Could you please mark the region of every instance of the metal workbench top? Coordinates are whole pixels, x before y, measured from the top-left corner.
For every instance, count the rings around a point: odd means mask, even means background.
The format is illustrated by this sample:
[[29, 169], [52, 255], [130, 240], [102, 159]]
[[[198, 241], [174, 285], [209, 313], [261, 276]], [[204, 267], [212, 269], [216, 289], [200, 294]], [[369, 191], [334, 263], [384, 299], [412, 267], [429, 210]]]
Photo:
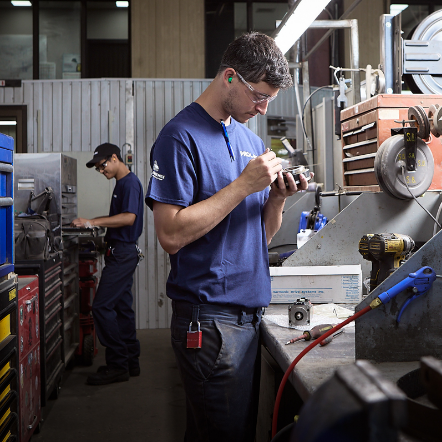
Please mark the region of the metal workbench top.
[[[323, 382], [329, 379], [337, 368], [343, 365], [355, 363], [355, 327], [346, 327], [345, 332], [336, 337], [331, 343], [323, 347], [317, 345], [299, 361], [289, 378], [290, 381], [304, 402]], [[312, 342], [299, 341], [289, 345], [285, 345], [287, 341], [302, 334], [303, 331], [282, 327], [267, 318], [271, 315], [287, 315], [287, 304], [272, 304], [266, 309], [262, 319], [261, 328], [261, 336], [262, 342], [284, 372], [301, 351]], [[419, 361], [413, 362], [386, 362], [375, 365], [385, 378], [395, 383], [403, 375], [419, 367]]]

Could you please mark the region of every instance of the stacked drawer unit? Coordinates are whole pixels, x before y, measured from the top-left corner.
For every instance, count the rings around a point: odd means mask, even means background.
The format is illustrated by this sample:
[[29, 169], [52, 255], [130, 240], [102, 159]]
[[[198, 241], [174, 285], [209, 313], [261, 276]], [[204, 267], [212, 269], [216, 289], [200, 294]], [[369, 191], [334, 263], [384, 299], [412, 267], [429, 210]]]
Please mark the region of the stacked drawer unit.
[[15, 262], [16, 273], [23, 275], [29, 275], [33, 274], [38, 276], [40, 341], [41, 398], [41, 405], [45, 407], [48, 397], [58, 397], [62, 374], [65, 366], [64, 361], [63, 330], [63, 266], [61, 254], [57, 254], [48, 260], [28, 261]]
[[37, 195], [49, 187], [53, 190], [52, 210], [57, 212], [50, 215], [51, 219], [56, 218], [59, 225], [56, 241], [63, 243], [63, 278], [64, 296], [62, 301], [63, 309], [63, 346], [64, 362], [67, 366], [73, 357], [79, 342], [79, 298], [78, 275], [78, 237], [67, 231], [73, 219], [77, 218], [77, 163], [76, 159], [60, 153], [15, 154], [15, 208], [17, 212], [25, 212], [28, 205], [30, 190]]
[[97, 265], [97, 258], [91, 256], [91, 259], [80, 259], [79, 263], [80, 289], [80, 344], [77, 351], [77, 355], [81, 356], [85, 365], [92, 365], [94, 356], [98, 353], [96, 342], [96, 336], [92, 312], [92, 306], [97, 287], [97, 279], [95, 274], [98, 270]]
[[[394, 121], [408, 120], [408, 109], [419, 104], [427, 111], [430, 105], [438, 103], [442, 105], [442, 96], [436, 95], [403, 95], [389, 94], [387, 95], [379, 95], [341, 111], [341, 136], [343, 152], [343, 181], [345, 190], [364, 191], [379, 191], [380, 187], [377, 182], [374, 170], [374, 162], [376, 153], [383, 142], [391, 136], [391, 128], [398, 128], [403, 125]], [[432, 137], [428, 145], [433, 154], [435, 166], [433, 180], [429, 190], [437, 190], [442, 189], [442, 151], [440, 138]]]
[[40, 427], [41, 417], [41, 389], [40, 366], [40, 338], [39, 315], [39, 301], [38, 276], [19, 276], [18, 283], [18, 338], [19, 346], [20, 406], [20, 442], [28, 442], [36, 430]]
[[6, 442], [18, 441], [18, 406], [19, 400], [18, 385], [19, 387], [17, 364], [18, 366], [17, 343], [17, 286], [16, 277], [8, 279], [4, 278], [0, 283], [0, 442]]
[[78, 244], [63, 250], [63, 291], [64, 293], [63, 298], [64, 344], [65, 364], [67, 364], [73, 357], [78, 346], [79, 340], [79, 288], [78, 265]]

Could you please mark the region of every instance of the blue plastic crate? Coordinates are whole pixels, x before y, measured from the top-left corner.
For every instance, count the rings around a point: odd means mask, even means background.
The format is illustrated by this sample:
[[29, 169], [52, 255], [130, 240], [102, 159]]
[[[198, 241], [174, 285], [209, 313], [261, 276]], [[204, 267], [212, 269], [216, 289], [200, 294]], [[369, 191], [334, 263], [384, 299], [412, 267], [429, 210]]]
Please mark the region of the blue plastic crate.
[[0, 133], [0, 277], [3, 277], [14, 270], [13, 262], [14, 248], [14, 221], [13, 198], [13, 158], [14, 142], [13, 138]]

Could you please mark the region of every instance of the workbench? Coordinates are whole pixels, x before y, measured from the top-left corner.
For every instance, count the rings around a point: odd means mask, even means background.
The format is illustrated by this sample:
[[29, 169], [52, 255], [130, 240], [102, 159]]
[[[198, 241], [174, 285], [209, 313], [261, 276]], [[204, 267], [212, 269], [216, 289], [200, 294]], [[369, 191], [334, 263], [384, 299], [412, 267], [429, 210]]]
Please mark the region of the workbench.
[[[346, 327], [345, 332], [336, 337], [332, 342], [325, 346], [317, 345], [300, 360], [290, 375], [289, 380], [303, 401], [307, 400], [310, 395], [323, 383], [330, 378], [339, 366], [355, 363], [355, 327]], [[285, 345], [287, 341], [302, 334], [302, 330], [282, 327], [267, 319], [271, 315], [287, 315], [288, 304], [272, 304], [266, 309], [262, 318], [261, 329], [261, 339], [263, 345], [281, 368], [285, 372], [298, 354], [312, 342], [300, 341], [289, 345]], [[375, 364], [376, 368], [381, 371], [384, 378], [395, 383], [403, 375], [419, 367], [419, 361], [412, 362], [387, 362]]]

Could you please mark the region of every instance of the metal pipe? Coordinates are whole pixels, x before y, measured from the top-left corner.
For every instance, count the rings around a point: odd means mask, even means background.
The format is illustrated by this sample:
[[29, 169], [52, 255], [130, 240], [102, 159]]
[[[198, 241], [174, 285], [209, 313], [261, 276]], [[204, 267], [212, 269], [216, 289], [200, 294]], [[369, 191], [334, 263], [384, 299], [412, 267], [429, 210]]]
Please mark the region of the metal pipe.
[[[336, 29], [331, 29], [330, 31], [326, 32], [326, 33], [307, 54], [304, 58], [306, 61], [316, 50], [331, 34]], [[355, 0], [353, 4], [349, 7], [339, 19], [339, 21], [344, 19], [348, 17], [351, 13], [359, 4], [363, 0]]]
[[353, 18], [351, 28], [351, 68], [356, 70], [351, 72], [352, 85], [353, 89], [353, 93], [354, 97], [353, 104], [359, 103], [361, 101], [360, 88], [360, 83], [359, 60], [359, 48], [358, 25], [358, 21]]

